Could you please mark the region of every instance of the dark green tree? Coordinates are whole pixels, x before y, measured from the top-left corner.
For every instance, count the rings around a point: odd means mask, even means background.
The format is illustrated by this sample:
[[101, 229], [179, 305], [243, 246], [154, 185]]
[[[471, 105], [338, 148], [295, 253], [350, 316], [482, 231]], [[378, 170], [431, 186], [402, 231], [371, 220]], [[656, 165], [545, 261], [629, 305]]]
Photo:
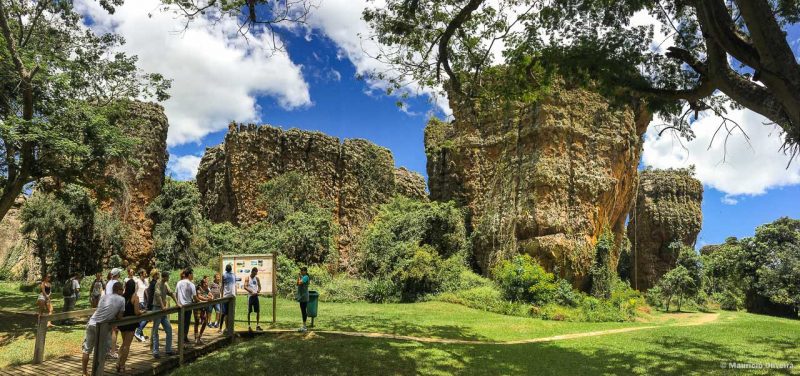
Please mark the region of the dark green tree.
[[[670, 128], [692, 138], [689, 125], [698, 112], [710, 110], [724, 117], [727, 103], [753, 110], [779, 126], [785, 133], [785, 150], [796, 155], [800, 138], [800, 68], [785, 32], [800, 21], [800, 8], [795, 0], [622, 0], [618, 1], [596, 0], [388, 0], [384, 6], [366, 10], [363, 18], [373, 27], [372, 39], [387, 47], [375, 57], [390, 64], [391, 75], [376, 74], [390, 79], [396, 89], [411, 81], [438, 88], [444, 81], [457, 99], [480, 103], [475, 110], [494, 104], [504, 105], [510, 100], [533, 99], [555, 74], [575, 84], [589, 85], [609, 96], [628, 102], [641, 99], [654, 111], [673, 122]], [[664, 54], [650, 47], [654, 31], [652, 26], [631, 26], [631, 17], [640, 10], [654, 16], [673, 44]], [[495, 51], [500, 45], [502, 57], [497, 60]]]
[[154, 250], [158, 267], [163, 270], [177, 269], [196, 264], [200, 261], [199, 256], [193, 246], [193, 242], [197, 240], [197, 234], [200, 229], [202, 218], [200, 212], [200, 194], [194, 182], [177, 181], [170, 178], [166, 178], [161, 194], [148, 207], [147, 212], [154, 222], [153, 236], [154, 240]]
[[[136, 69], [136, 58], [117, 51], [123, 40], [115, 34], [96, 35], [83, 26], [83, 18], [75, 12], [72, 1], [0, 0], [0, 141], [0, 220], [5, 215], [25, 186], [44, 177], [54, 177], [65, 183], [72, 182], [89, 186], [103, 176], [107, 164], [116, 159], [125, 159], [133, 141], [112, 120], [116, 114], [123, 113], [126, 99], [153, 97], [162, 100], [167, 98], [166, 90], [171, 83], [158, 74], [145, 74]], [[122, 0], [100, 0], [101, 4], [111, 13]]]

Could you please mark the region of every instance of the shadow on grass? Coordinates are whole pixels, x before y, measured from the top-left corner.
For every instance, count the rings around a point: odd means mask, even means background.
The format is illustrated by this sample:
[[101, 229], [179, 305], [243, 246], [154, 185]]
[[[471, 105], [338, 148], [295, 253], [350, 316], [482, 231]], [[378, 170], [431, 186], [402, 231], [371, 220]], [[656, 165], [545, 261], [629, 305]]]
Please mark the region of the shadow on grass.
[[[321, 330], [356, 332], [374, 332], [419, 337], [423, 337], [490, 341], [488, 337], [483, 336], [464, 326], [452, 325], [420, 325], [400, 319], [383, 318], [372, 315], [353, 315], [344, 317], [316, 320], [314, 329]], [[296, 329], [300, 323], [298, 319], [298, 323], [280, 322], [270, 328], [285, 329]], [[236, 319], [237, 323], [246, 325], [248, 320]]]

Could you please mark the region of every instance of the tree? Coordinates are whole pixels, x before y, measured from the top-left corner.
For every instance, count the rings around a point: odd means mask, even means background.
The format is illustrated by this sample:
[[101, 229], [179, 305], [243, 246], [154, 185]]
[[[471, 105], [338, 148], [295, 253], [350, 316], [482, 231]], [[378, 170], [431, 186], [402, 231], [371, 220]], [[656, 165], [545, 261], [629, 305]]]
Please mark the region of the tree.
[[20, 218], [22, 222], [21, 233], [26, 236], [33, 245], [35, 255], [39, 260], [42, 279], [48, 272], [49, 266], [48, 260], [54, 256], [58, 249], [65, 247], [67, 230], [75, 225], [76, 220], [65, 204], [49, 193], [39, 193], [33, 195], [27, 200], [20, 213]]
[[154, 222], [153, 234], [155, 254], [158, 267], [164, 270], [183, 268], [187, 266], [197, 264], [199, 258], [192, 246], [201, 224], [200, 203], [200, 195], [194, 182], [184, 182], [166, 178], [161, 194], [148, 206], [147, 212]]
[[677, 311], [681, 310], [682, 303], [685, 298], [690, 295], [690, 291], [696, 289], [694, 280], [687, 269], [681, 265], [679, 265], [665, 274], [659, 281], [657, 286], [664, 300], [665, 311], [668, 311], [673, 298], [677, 298]]
[[744, 300], [744, 292], [746, 279], [737, 272], [738, 265], [744, 256], [742, 245], [736, 237], [729, 237], [724, 244], [704, 246], [701, 250], [702, 256], [704, 283], [703, 283], [706, 294], [713, 297], [720, 305], [722, 309], [736, 310], [741, 307]]
[[224, 18], [234, 19], [239, 25], [238, 31], [240, 35], [245, 36], [252, 31], [269, 33], [272, 43], [273, 50], [282, 50], [283, 46], [277, 39], [277, 30], [289, 26], [306, 24], [307, 17], [317, 5], [317, 1], [313, 0], [180, 0], [162, 0], [163, 11], [171, 11], [185, 18], [187, 27], [190, 22], [197, 17], [208, 17], [218, 22]]
[[[73, 1], [2, 0], [0, 4], [0, 141], [0, 220], [5, 215], [25, 186], [44, 177], [53, 177], [67, 183], [73, 182], [85, 185], [103, 177], [106, 164], [115, 159], [125, 159], [132, 141], [111, 119], [124, 112], [125, 99], [153, 97], [164, 101], [170, 81], [157, 74], [144, 74], [136, 69], [136, 58], [116, 51], [123, 42], [122, 38], [114, 34], [96, 35], [86, 29], [81, 16], [73, 10]], [[122, 0], [100, 0], [101, 4], [111, 13]]]
[[[461, 100], [480, 103], [482, 108], [489, 104], [536, 97], [537, 88], [545, 87], [555, 73], [572, 82], [591, 86], [624, 102], [644, 100], [648, 107], [673, 123], [668, 128], [692, 138], [690, 123], [702, 111], [710, 110], [724, 117], [728, 105], [747, 108], [764, 116], [785, 132], [784, 150], [795, 156], [800, 147], [800, 67], [786, 37], [786, 30], [800, 22], [800, 8], [795, 0], [624, 0], [611, 2], [603, 0], [387, 0], [385, 6], [364, 11], [364, 18], [372, 27], [374, 40], [387, 47], [375, 57], [391, 65], [388, 77], [396, 88], [411, 80], [430, 87], [437, 87], [446, 80], [450, 92]], [[631, 16], [640, 11], [654, 15], [673, 44], [664, 55], [650, 46], [654, 31], [652, 26], [630, 26]], [[729, 133], [739, 125], [727, 119], [719, 126]], [[503, 45], [501, 59], [495, 59], [499, 48]]]
[[800, 313], [800, 220], [783, 217], [769, 224], [762, 225], [756, 229], [754, 237], [742, 240], [743, 250], [736, 273], [737, 277], [746, 281], [746, 304], [749, 311], [788, 314], [790, 310], [796, 314]]

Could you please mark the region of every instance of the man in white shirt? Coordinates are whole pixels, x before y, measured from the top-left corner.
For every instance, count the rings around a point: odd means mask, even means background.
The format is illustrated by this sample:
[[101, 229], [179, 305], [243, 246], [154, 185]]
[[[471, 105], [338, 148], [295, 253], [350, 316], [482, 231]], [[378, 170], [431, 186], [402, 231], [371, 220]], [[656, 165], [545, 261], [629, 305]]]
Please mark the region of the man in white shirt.
[[[132, 277], [136, 284], [136, 293], [139, 300], [140, 309], [144, 311], [147, 308], [146, 305], [145, 293], [148, 288], [149, 284], [146, 271], [143, 269], [139, 269], [139, 275]], [[145, 320], [140, 322], [139, 327], [135, 331], [135, 338], [141, 342], [147, 341], [148, 337], [144, 335], [143, 331], [149, 321]]]
[[[122, 271], [120, 268], [113, 268], [110, 273], [109, 281], [107, 283], [105, 289], [105, 294], [108, 295], [112, 295], [113, 293], [113, 287], [115, 283], [115, 282], [119, 281], [119, 278]], [[123, 290], [124, 288], [124, 283], [123, 285]]]
[[[114, 294], [113, 289], [115, 285], [119, 280], [122, 269], [118, 268], [113, 268], [109, 274], [110, 276], [105, 288], [105, 295], [109, 296]], [[112, 346], [109, 347], [108, 351], [108, 355], [113, 359], [117, 359], [116, 348], [118, 333], [118, 331], [116, 327], [112, 327]], [[124, 284], [120, 282], [123, 290], [120, 295], [124, 292]]]
[[[181, 275], [181, 280], [176, 285], [176, 294], [178, 299], [178, 303], [182, 306], [189, 305], [197, 301], [196, 286], [192, 283], [193, 277], [193, 268], [186, 268]], [[185, 343], [189, 343], [188, 335], [192, 314], [192, 310], [186, 310], [184, 313], [184, 332], [182, 333]]]
[[[110, 281], [112, 293], [104, 295], [100, 300], [97, 308], [95, 312], [91, 317], [88, 323], [82, 347], [82, 369], [84, 375], [88, 375], [88, 362], [90, 354], [96, 345], [97, 332], [98, 324], [122, 318], [124, 311], [125, 302], [122, 294], [124, 289], [122, 284], [118, 281]], [[110, 336], [106, 338], [108, 346], [112, 345]]]

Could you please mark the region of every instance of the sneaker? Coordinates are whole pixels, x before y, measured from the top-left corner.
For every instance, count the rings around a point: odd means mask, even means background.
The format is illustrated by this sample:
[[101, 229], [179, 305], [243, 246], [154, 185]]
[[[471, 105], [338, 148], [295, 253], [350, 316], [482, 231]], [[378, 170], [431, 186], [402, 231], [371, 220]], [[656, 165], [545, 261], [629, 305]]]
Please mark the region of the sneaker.
[[257, 326], [256, 329], [258, 331], [263, 331], [263, 329], [259, 326]]
[[139, 342], [144, 342], [145, 340], [145, 339], [141, 334], [137, 333], [135, 333], [134, 336]]
[[107, 355], [107, 359], [117, 359], [119, 358], [118, 354], [114, 353], [110, 353], [108, 354]]
[[153, 356], [156, 359], [160, 359], [161, 357], [159, 353], [154, 353]]
[[307, 328], [304, 326], [302, 326], [302, 327], [298, 329], [298, 332], [304, 333], [307, 332]]

